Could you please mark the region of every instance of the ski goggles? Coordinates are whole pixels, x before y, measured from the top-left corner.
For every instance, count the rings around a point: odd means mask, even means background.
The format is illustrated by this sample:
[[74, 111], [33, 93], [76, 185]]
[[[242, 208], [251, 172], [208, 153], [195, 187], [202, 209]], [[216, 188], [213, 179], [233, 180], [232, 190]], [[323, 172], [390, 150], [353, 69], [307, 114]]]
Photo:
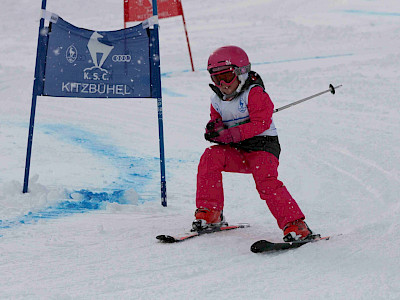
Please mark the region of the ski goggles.
[[216, 86], [221, 87], [223, 82], [226, 85], [232, 85], [234, 81], [237, 77], [237, 73], [235, 72], [235, 68], [231, 67], [230, 68], [215, 72], [210, 74], [212, 80]]

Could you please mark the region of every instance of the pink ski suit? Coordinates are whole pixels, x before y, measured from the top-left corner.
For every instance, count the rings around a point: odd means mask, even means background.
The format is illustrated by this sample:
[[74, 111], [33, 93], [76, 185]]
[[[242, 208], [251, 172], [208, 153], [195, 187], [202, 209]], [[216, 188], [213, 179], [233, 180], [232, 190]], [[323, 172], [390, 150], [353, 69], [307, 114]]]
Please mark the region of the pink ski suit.
[[[198, 166], [197, 183], [196, 204], [197, 208], [207, 208], [211, 209], [222, 210], [224, 206], [224, 197], [222, 179], [222, 172], [232, 172], [252, 174], [261, 199], [265, 200], [272, 214], [276, 219], [279, 227], [283, 229], [287, 223], [306, 218], [284, 185], [278, 178], [278, 173], [277, 169], [279, 164], [278, 158], [270, 152], [264, 151], [247, 151], [227, 144], [225, 145], [215, 145], [207, 148], [201, 158]], [[272, 116], [274, 106], [268, 94], [259, 86], [254, 86], [246, 93], [247, 101], [243, 101], [247, 106], [248, 119], [246, 124], [238, 125], [242, 141], [259, 135], [264, 136], [273, 125]], [[219, 104], [212, 103], [211, 108], [211, 120], [222, 119], [225, 124], [232, 126], [232, 119], [228, 120], [224, 120], [224, 112]], [[237, 118], [237, 124], [244, 118]], [[240, 108], [242, 112], [244, 111], [242, 102]]]

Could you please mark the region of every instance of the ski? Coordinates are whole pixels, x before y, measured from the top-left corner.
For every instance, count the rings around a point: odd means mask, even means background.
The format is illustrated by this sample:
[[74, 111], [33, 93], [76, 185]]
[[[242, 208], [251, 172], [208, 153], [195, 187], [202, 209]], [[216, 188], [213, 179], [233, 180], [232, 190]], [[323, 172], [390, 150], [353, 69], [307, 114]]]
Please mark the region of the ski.
[[206, 234], [207, 234], [226, 231], [231, 230], [250, 227], [250, 224], [246, 223], [239, 223], [241, 224], [223, 226], [219, 227], [211, 227], [203, 230], [190, 232], [180, 235], [175, 236], [169, 235], [160, 235], [156, 236], [156, 239], [163, 243], [171, 243], [182, 242], [192, 238]]
[[329, 240], [331, 236], [321, 237], [319, 236], [321, 235], [316, 235], [311, 238], [306, 240], [305, 240], [289, 242], [280, 242], [276, 243], [270, 242], [266, 240], [260, 240], [254, 243], [251, 247], [251, 251], [255, 253], [269, 252], [274, 251], [278, 251], [296, 248], [300, 247], [311, 242], [311, 243], [316, 242], [323, 240]]

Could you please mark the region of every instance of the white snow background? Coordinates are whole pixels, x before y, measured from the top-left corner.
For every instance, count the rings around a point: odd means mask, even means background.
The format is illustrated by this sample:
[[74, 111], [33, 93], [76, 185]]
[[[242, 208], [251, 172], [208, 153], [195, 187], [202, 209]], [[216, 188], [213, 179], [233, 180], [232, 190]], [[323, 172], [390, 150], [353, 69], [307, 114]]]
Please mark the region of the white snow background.
[[[0, 293], [2, 299], [400, 299], [400, 203], [400, 104], [400, 2], [396, 0], [285, 0], [201, 0], [182, 0], [196, 71], [191, 72], [181, 17], [160, 20], [160, 46], [163, 96], [168, 208], [160, 206], [157, 111], [156, 100], [142, 99], [118, 100], [63, 99], [39, 97], [36, 114], [29, 193], [22, 194], [22, 190], [41, 0], [1, 0], [0, 20]], [[327, 94], [278, 113], [274, 117], [283, 150], [280, 159], [280, 177], [307, 216], [308, 225], [321, 235], [337, 235], [329, 241], [306, 245], [296, 250], [269, 254], [252, 254], [249, 246], [258, 239], [281, 241], [282, 234], [264, 202], [260, 200], [251, 175], [224, 173], [225, 215], [230, 223], [249, 222], [250, 228], [200, 237], [183, 243], [167, 245], [156, 242], [155, 235], [180, 233], [190, 228], [194, 213], [197, 165], [203, 150], [211, 144], [202, 138], [209, 114], [210, 79], [205, 69], [208, 56], [216, 48], [228, 44], [240, 46], [247, 51], [255, 71], [261, 74], [276, 108], [327, 89], [329, 84], [344, 84], [335, 95]], [[123, 0], [48, 0], [47, 8], [77, 26], [95, 30], [115, 30], [123, 27]]]

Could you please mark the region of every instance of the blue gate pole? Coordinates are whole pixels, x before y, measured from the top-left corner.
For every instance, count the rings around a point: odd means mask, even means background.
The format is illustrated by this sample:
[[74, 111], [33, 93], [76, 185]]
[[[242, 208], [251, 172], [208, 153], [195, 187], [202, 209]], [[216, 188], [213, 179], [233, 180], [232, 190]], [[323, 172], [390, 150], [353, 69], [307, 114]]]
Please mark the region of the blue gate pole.
[[[44, 19], [42, 16], [40, 20], [38, 38], [37, 53], [36, 57], [35, 74], [32, 97], [30, 120], [28, 137], [26, 158], [23, 190], [23, 194], [28, 192], [29, 177], [31, 156], [33, 137], [34, 123], [36, 107], [37, 96], [41, 94], [40, 89], [44, 88], [43, 87], [43, 83], [42, 72], [44, 72], [43, 67], [45, 59], [45, 55], [43, 55], [44, 44], [46, 43], [44, 36]], [[46, 9], [46, 0], [42, 0], [42, 4], [41, 9], [44, 10]]]
[[161, 202], [162, 206], [166, 207], [167, 205], [166, 185], [165, 166], [164, 144], [163, 125], [162, 104], [162, 98], [157, 98], [158, 114], [159, 136], [160, 159], [161, 181]]
[[[161, 88], [160, 65], [159, 40], [158, 23], [154, 24], [154, 39], [151, 41], [153, 50], [154, 51], [152, 57], [154, 69], [157, 72], [152, 72], [152, 76], [154, 76], [154, 81], [152, 82], [157, 84], [159, 88], [155, 89], [158, 91], [156, 97], [157, 97], [158, 117], [159, 137], [160, 159], [161, 183], [161, 202], [162, 206], [166, 207], [167, 205], [166, 185], [165, 166], [164, 142], [163, 125], [163, 116]], [[153, 12], [153, 16], [157, 16], [157, 0], [152, 0]]]

